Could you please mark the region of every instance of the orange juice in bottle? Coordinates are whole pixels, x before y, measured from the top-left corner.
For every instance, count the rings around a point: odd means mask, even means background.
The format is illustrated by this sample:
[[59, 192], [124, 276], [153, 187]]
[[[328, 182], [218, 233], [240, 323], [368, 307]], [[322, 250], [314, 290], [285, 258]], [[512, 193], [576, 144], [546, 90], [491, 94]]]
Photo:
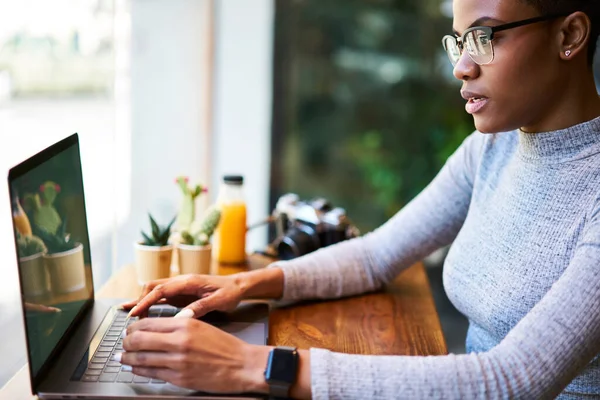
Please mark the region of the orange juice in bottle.
[[215, 235], [215, 256], [218, 261], [225, 264], [238, 264], [246, 262], [246, 232], [247, 228], [246, 205], [243, 194], [243, 177], [238, 175], [228, 175], [223, 178], [217, 201], [218, 205], [221, 210], [221, 219]]

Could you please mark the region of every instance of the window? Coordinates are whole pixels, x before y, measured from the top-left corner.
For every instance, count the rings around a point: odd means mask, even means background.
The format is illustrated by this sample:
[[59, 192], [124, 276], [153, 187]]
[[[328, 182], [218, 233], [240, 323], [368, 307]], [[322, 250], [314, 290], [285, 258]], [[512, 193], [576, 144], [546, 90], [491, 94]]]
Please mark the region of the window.
[[282, 99], [274, 104], [273, 157], [272, 180], [274, 184], [272, 203], [284, 192], [295, 191], [303, 198], [323, 196], [347, 210], [349, 216], [363, 232], [370, 231], [388, 219], [428, 184], [449, 156], [474, 129], [472, 118], [464, 112], [464, 102], [459, 95], [460, 83], [452, 76], [452, 68], [441, 45], [441, 38], [451, 30], [451, 21], [445, 1], [415, 2], [384, 0], [370, 2], [339, 0], [327, 2], [306, 0], [294, 2], [276, 1], [275, 98]]

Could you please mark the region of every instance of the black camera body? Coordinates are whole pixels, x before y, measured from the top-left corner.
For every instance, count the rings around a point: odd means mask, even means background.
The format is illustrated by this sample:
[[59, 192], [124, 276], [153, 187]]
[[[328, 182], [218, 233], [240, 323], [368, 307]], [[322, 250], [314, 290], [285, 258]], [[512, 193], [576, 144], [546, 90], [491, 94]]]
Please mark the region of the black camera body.
[[319, 198], [308, 201], [300, 201], [298, 195], [290, 193], [280, 197], [272, 216], [276, 226], [276, 238], [270, 247], [275, 249], [279, 259], [287, 260], [299, 257], [324, 247], [359, 236], [359, 231], [349, 220], [344, 209], [339, 207], [333, 208], [329, 201]]

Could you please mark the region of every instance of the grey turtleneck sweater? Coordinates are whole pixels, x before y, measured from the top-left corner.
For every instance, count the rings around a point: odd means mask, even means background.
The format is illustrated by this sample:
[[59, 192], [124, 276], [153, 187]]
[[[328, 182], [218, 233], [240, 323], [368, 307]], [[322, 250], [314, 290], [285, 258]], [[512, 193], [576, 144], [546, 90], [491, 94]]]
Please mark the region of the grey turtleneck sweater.
[[285, 277], [284, 300], [336, 298], [376, 290], [392, 280], [403, 270], [438, 248], [453, 243], [444, 266], [444, 287], [452, 303], [471, 321], [466, 342], [468, 354], [424, 357], [347, 355], [311, 348], [311, 378], [313, 399], [419, 398], [484, 399], [495, 398], [581, 398], [600, 397], [600, 205], [600, 122], [599, 118], [564, 130], [533, 134], [516, 131], [487, 136], [477, 132], [466, 139], [427, 188], [383, 226], [364, 237], [339, 244], [292, 261], [275, 263], [273, 267], [282, 267]]

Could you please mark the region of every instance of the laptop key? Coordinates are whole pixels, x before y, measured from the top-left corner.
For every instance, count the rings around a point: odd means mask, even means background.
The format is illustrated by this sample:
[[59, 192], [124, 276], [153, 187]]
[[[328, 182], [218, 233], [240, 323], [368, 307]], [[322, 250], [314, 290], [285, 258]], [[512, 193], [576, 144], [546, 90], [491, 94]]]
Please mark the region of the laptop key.
[[88, 369], [97, 369], [102, 370], [104, 366], [103, 364], [97, 363], [99, 364], [89, 363], [87, 366]]
[[97, 382], [99, 378], [99, 376], [95, 375], [84, 375], [82, 379], [83, 382]]
[[101, 382], [114, 382], [118, 374], [116, 373], [102, 373], [99, 378], [98, 381]]
[[150, 382], [150, 378], [136, 375], [134, 375], [133, 383], [148, 383]]
[[112, 367], [119, 367], [122, 365], [119, 362], [111, 360], [112, 361], [107, 361], [109, 362], [105, 365]]
[[94, 356], [97, 357], [106, 358], [110, 357], [111, 353], [111, 351], [97, 351]]
[[91, 363], [98, 364], [106, 364], [108, 360], [108, 358], [106, 357], [93, 357], [91, 361]]
[[92, 376], [94, 375], [98, 376], [102, 374], [102, 370], [98, 369], [87, 369], [85, 373], [85, 375], [89, 375]]
[[107, 366], [104, 370], [104, 372], [111, 373], [116, 373], [120, 372], [120, 367], [116, 366]]
[[134, 373], [121, 371], [118, 376], [117, 378], [117, 382], [124, 383], [131, 383], [133, 380], [133, 374]]
[[154, 378], [151, 381], [151, 383], [159, 384], [163, 384], [167, 383], [163, 380]]

